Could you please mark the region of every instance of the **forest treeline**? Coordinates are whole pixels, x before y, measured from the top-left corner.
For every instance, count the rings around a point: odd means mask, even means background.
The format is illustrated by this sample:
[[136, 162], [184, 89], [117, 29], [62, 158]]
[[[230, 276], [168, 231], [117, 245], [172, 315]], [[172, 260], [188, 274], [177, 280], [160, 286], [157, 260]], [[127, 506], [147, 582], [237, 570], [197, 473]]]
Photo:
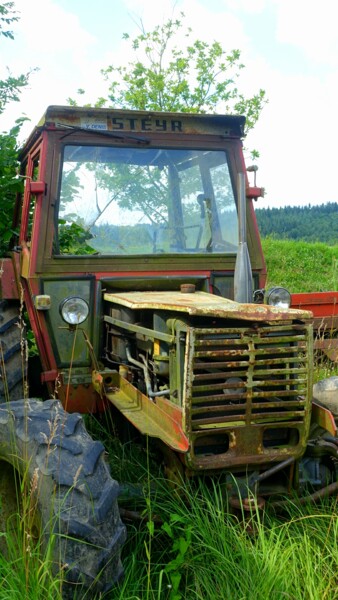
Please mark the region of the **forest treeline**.
[[333, 245], [338, 243], [338, 203], [328, 203], [314, 206], [288, 206], [280, 208], [260, 208], [255, 210], [259, 227], [260, 233], [262, 237], [273, 237], [278, 239], [301, 240], [311, 242], [325, 242], [326, 244]]

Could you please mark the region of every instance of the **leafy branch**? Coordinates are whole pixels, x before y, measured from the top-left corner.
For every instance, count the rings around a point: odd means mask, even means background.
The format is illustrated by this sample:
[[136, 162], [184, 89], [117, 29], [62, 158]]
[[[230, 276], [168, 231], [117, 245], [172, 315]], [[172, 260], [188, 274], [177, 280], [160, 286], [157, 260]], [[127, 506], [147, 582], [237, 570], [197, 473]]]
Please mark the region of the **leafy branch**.
[[[131, 49], [135, 54], [135, 59], [125, 66], [111, 65], [101, 71], [109, 86], [108, 100], [116, 107], [144, 110], [157, 110], [173, 112], [193, 112], [198, 113], [213, 112], [236, 113], [245, 114], [247, 118], [247, 130], [251, 129], [257, 121], [266, 100], [265, 91], [261, 89], [252, 97], [246, 98], [238, 90], [237, 81], [244, 66], [241, 60], [240, 50], [225, 51], [217, 40], [210, 43], [200, 40], [191, 40], [192, 30], [184, 27], [184, 13], [180, 13], [180, 19], [169, 19], [164, 24], [156, 26], [153, 31], [147, 32], [141, 20], [139, 26], [141, 33], [132, 40], [127, 32], [122, 36], [125, 40], [130, 41]], [[186, 44], [181, 43], [182, 33]]]
[[[148, 32], [141, 19], [138, 23], [140, 34], [133, 38], [127, 33], [123, 33], [123, 39], [129, 43], [133, 59], [126, 65], [110, 65], [100, 71], [108, 85], [107, 98], [99, 97], [94, 104], [95, 108], [110, 105], [116, 108], [173, 112], [242, 114], [246, 116], [246, 133], [254, 127], [264, 106], [267, 102], [265, 91], [261, 88], [252, 97], [246, 98], [239, 90], [238, 83], [241, 72], [245, 67], [241, 60], [241, 53], [239, 49], [226, 51], [218, 41], [208, 42], [192, 38], [192, 29], [185, 26], [185, 15], [181, 12], [178, 18], [172, 18]], [[68, 98], [69, 103], [74, 106], [78, 105], [76, 99]], [[79, 89], [77, 94], [84, 97], [85, 89]]]

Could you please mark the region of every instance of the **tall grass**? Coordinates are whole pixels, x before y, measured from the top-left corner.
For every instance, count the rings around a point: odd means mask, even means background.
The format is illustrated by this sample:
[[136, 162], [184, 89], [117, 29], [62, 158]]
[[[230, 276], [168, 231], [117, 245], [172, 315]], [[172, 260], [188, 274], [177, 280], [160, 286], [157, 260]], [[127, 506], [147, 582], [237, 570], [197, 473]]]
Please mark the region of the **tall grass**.
[[[263, 514], [254, 507], [244, 522], [241, 513], [235, 515], [230, 511], [225, 487], [218, 479], [205, 480], [201, 478], [182, 485], [180, 490], [169, 487], [162, 474], [156, 450], [150, 446], [146, 447], [136, 441], [122, 444], [96, 419], [87, 419], [93, 435], [107, 442], [108, 456], [113, 476], [131, 484], [132, 498], [128, 493], [128, 485], [122, 492], [120, 500], [121, 510], [125, 510], [129, 536], [123, 552], [125, 578], [101, 599], [109, 600], [212, 600], [216, 598], [236, 600], [285, 600], [338, 600], [338, 521], [337, 500], [333, 497], [318, 505], [300, 506], [295, 499], [283, 508], [283, 514], [276, 514], [273, 507], [268, 505]], [[32, 489], [33, 480], [17, 490], [23, 504], [14, 514], [12, 526], [2, 534], [6, 542], [6, 553], [0, 557], [0, 600], [53, 600], [62, 600], [62, 575], [54, 576], [50, 559], [53, 540], [51, 535], [50, 547], [42, 551], [41, 540], [36, 539], [33, 544], [27, 536], [31, 535]], [[76, 596], [82, 600], [92, 598], [91, 593]]]
[[154, 527], [150, 574], [148, 569], [147, 542], [149, 533], [146, 527], [141, 530], [131, 529], [125, 557], [126, 575], [124, 581], [108, 596], [112, 600], [140, 599], [195, 600], [212, 600], [216, 598], [240, 600], [265, 600], [291, 598], [295, 600], [333, 600], [338, 598], [337, 564], [338, 550], [338, 521], [335, 501], [330, 500], [317, 507], [300, 507], [291, 503], [284, 517], [277, 517], [270, 508], [263, 515], [254, 509], [250, 518], [254, 523], [254, 533], [243, 525], [242, 519], [230, 514], [222, 488], [215, 483], [211, 487], [200, 481], [195, 488], [186, 486], [182, 498], [163, 488], [163, 482], [158, 482], [161, 490], [153, 501], [153, 510], [162, 521], [162, 525]]
[[[129, 535], [123, 554], [125, 579], [105, 598], [111, 600], [211, 600], [215, 598], [241, 600], [265, 600], [289, 598], [293, 600], [338, 600], [338, 520], [337, 501], [334, 497], [316, 505], [299, 506], [296, 499], [290, 501], [279, 515], [269, 503], [262, 514], [255, 506], [244, 522], [241, 514], [232, 515], [224, 486], [217, 478], [208, 481], [201, 478], [184, 484], [180, 490], [170, 488], [158, 470], [158, 456], [150, 447], [148, 459], [145, 459], [143, 446], [135, 442], [121, 445], [122, 460], [119, 464], [118, 441], [107, 440], [109, 458], [113, 475], [121, 468], [125, 473], [124, 481], [137, 482], [144, 495], [130, 499], [126, 492], [121, 496], [120, 507], [138, 512], [139, 521], [128, 520]], [[96, 424], [91, 433], [101, 438], [105, 435]]]
[[286, 287], [293, 293], [305, 292], [338, 290], [338, 279], [337, 270], [338, 246], [328, 246], [323, 243], [309, 243], [300, 241], [280, 240], [272, 238], [266, 238], [261, 241], [266, 260], [268, 275], [268, 286], [279, 285]]
[[38, 529], [35, 492], [38, 484], [37, 477], [29, 481], [28, 473], [19, 478], [16, 471], [9, 466], [5, 479], [3, 470], [0, 491], [0, 512], [4, 509], [7, 519], [7, 523], [2, 523], [2, 530], [0, 534], [0, 600], [51, 600], [61, 598], [61, 591], [63, 583], [62, 571], [56, 575], [52, 562], [53, 534], [53, 523], [50, 524], [50, 536], [47, 545], [42, 543], [42, 532]]
[[[231, 514], [224, 488], [217, 479], [207, 482], [202, 479], [182, 486], [181, 494], [167, 485], [161, 472], [158, 455], [150, 448], [134, 442], [122, 444], [101, 424], [94, 420], [87, 420], [93, 434], [104, 442], [107, 449], [113, 477], [122, 482], [129, 482], [133, 495], [128, 495], [128, 487], [122, 492], [120, 502], [128, 527], [128, 539], [123, 551], [125, 578], [105, 596], [105, 600], [283, 600], [338, 600], [338, 522], [337, 499], [331, 498], [318, 505], [299, 506], [296, 500], [283, 508], [284, 514], [276, 514], [272, 506], [261, 513], [254, 506], [247, 518], [250, 523], [243, 523], [242, 515]], [[43, 550], [40, 538], [31, 541], [31, 491], [34, 481], [18, 482], [18, 503], [8, 527], [0, 533], [2, 545], [0, 556], [0, 600], [62, 600], [62, 573], [55, 576], [50, 559], [53, 540]], [[273, 240], [263, 240], [269, 271], [269, 283], [284, 285], [294, 292], [335, 289], [337, 284], [336, 261], [338, 247]], [[84, 591], [82, 598], [91, 598]]]

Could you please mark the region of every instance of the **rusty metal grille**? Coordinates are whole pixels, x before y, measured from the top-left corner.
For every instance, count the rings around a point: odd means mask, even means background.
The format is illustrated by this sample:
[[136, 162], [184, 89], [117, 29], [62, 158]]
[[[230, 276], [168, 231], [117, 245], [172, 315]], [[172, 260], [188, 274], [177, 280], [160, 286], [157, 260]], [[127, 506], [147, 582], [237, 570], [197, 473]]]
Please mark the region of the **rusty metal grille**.
[[212, 430], [245, 425], [303, 423], [308, 399], [309, 353], [312, 335], [308, 326], [298, 324], [277, 326], [259, 326], [255, 327], [223, 329], [189, 329], [187, 336], [187, 346], [185, 382], [185, 392], [186, 426], [192, 432], [205, 432]]

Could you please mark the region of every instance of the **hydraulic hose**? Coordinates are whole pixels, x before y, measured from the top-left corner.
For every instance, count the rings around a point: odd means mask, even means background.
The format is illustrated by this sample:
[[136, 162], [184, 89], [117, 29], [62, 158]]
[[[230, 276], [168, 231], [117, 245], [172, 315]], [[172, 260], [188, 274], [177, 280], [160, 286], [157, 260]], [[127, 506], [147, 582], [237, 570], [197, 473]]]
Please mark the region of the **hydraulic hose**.
[[152, 390], [150, 378], [145, 358], [141, 355], [144, 362], [143, 363], [137, 360], [132, 357], [128, 345], [126, 347], [126, 355], [129, 362], [134, 365], [138, 367], [143, 371], [147, 394], [151, 398], [158, 396], [164, 396], [170, 394], [170, 390], [162, 390], [158, 392], [155, 392]]
[[[312, 494], [306, 496], [298, 499], [299, 504], [315, 503], [318, 500], [327, 497], [332, 496], [336, 492], [338, 492], [338, 480], [317, 491]], [[290, 500], [284, 500], [282, 501], [278, 501], [270, 503], [269, 502], [269, 506], [280, 508], [289, 505]]]

